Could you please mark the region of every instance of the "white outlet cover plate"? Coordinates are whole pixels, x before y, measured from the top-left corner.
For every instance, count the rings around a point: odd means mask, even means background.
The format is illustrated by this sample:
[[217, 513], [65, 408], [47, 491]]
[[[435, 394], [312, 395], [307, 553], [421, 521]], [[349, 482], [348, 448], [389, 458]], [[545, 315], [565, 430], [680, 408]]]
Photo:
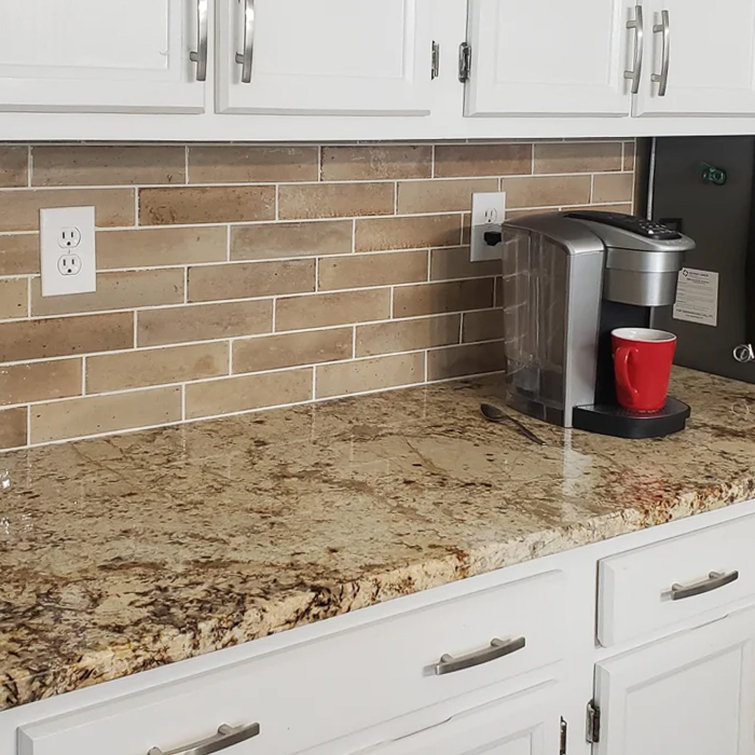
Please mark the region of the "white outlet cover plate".
[[[41, 292], [43, 297], [92, 292], [96, 291], [95, 208], [90, 206], [82, 207], [52, 208], [40, 210]], [[61, 258], [75, 254], [80, 260], [80, 271], [74, 274], [64, 275], [61, 271], [69, 267], [61, 264]], [[81, 239], [76, 246], [67, 246], [61, 243], [62, 233], [71, 229], [78, 231]]]
[[484, 234], [489, 231], [500, 232], [500, 227], [504, 220], [506, 207], [506, 192], [485, 192], [472, 194], [472, 208], [470, 246], [470, 258], [472, 262], [490, 260], [496, 260], [501, 258], [501, 245], [493, 246], [488, 245], [484, 239]]

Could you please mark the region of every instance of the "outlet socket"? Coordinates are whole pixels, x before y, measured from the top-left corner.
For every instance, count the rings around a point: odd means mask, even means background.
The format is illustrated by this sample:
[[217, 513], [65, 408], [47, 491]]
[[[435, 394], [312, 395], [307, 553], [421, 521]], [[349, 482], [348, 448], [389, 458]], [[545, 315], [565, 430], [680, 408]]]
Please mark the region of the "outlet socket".
[[471, 249], [470, 256], [471, 262], [501, 259], [501, 244], [491, 246], [484, 240], [484, 234], [491, 231], [500, 232], [505, 216], [506, 205], [505, 200], [506, 196], [505, 192], [487, 192], [472, 194], [472, 208], [470, 245]]
[[96, 290], [95, 213], [93, 207], [46, 208], [40, 211], [41, 296], [52, 296], [92, 292]]

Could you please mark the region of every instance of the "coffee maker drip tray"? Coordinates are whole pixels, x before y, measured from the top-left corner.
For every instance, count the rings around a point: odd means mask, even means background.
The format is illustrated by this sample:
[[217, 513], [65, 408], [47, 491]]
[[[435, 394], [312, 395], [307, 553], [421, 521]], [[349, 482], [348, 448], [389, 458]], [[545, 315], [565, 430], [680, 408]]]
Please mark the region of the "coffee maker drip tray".
[[615, 404], [580, 406], [574, 407], [572, 418], [573, 427], [597, 433], [618, 437], [639, 439], [661, 437], [683, 430], [691, 411], [688, 405], [669, 396], [662, 410], [655, 412], [633, 412]]

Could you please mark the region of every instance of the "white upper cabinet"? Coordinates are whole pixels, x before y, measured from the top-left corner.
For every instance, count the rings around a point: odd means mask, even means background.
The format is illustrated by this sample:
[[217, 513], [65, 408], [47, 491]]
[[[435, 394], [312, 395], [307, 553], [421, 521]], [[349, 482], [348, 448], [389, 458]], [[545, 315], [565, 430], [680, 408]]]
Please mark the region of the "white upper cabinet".
[[204, 109], [205, 85], [197, 81], [198, 66], [190, 61], [190, 52], [197, 52], [200, 11], [206, 8], [207, 0], [48, 0], [0, 0], [0, 111], [84, 112], [200, 112]]
[[471, 68], [464, 113], [469, 116], [525, 116], [556, 115], [629, 116], [630, 100], [624, 74], [629, 35], [626, 26], [628, 12], [623, 0], [581, 0], [577, 2], [554, 2], [550, 0], [470, 0], [467, 39], [471, 47]]
[[[724, 3], [713, 5], [703, 0], [652, 0], [644, 3], [645, 19], [646, 57], [643, 73], [643, 82], [635, 102], [634, 115], [717, 115], [738, 116], [755, 114], [755, 2], [751, 0], [728, 0]], [[668, 71], [664, 77], [664, 64]]]
[[317, 0], [218, 0], [217, 105], [218, 112], [321, 115], [398, 115], [421, 116], [429, 114], [431, 105], [433, 45], [432, 30], [432, 0]]

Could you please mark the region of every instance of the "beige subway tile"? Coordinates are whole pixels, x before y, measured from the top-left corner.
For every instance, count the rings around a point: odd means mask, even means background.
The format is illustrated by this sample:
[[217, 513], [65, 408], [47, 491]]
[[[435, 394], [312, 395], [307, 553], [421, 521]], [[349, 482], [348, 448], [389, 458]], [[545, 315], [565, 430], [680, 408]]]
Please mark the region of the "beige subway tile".
[[140, 189], [139, 194], [139, 217], [141, 225], [160, 225], [239, 222], [275, 219], [275, 186], [223, 186], [221, 187], [156, 188]]
[[567, 141], [567, 142], [534, 144], [534, 173], [574, 173], [606, 171], [616, 171], [621, 170], [622, 158], [622, 142], [578, 142]]
[[28, 280], [25, 278], [18, 278], [14, 279], [0, 279], [0, 319], [9, 319], [26, 317], [28, 313]]
[[221, 261], [226, 260], [227, 232], [225, 227], [208, 227], [140, 229], [117, 231], [102, 231], [97, 233], [97, 263], [98, 269], [179, 265], [203, 262]]
[[623, 171], [633, 171], [635, 164], [635, 142], [624, 142]]
[[82, 359], [66, 359], [22, 364], [0, 366], [0, 404], [16, 404], [76, 396], [82, 394]]
[[314, 328], [385, 319], [390, 318], [390, 288], [368, 290], [285, 298], [277, 300], [276, 308], [275, 331], [281, 331]]
[[[632, 204], [628, 202], [629, 203], [622, 203], [594, 205], [591, 204], [578, 206], [569, 206], [569, 210], [587, 210], [611, 212], [631, 213]], [[542, 211], [530, 211], [524, 214], [531, 214]]]
[[182, 269], [166, 269], [162, 270], [150, 270], [102, 273], [97, 276], [97, 292], [64, 296], [42, 297], [40, 279], [35, 277], [32, 282], [32, 316], [42, 316], [122, 309], [181, 303], [184, 298], [184, 274]]
[[503, 184], [503, 190], [507, 195], [507, 207], [515, 208], [528, 207], [555, 207], [566, 205], [585, 203], [590, 202], [590, 193], [591, 175], [568, 176], [536, 176], [505, 178]]
[[374, 145], [355, 146], [322, 147], [322, 179], [327, 181], [334, 180], [363, 180], [417, 178], [430, 178], [432, 169], [432, 147], [428, 145], [394, 145], [390, 146]]
[[9, 146], [0, 146], [0, 187], [22, 187], [27, 185], [28, 173], [28, 147], [24, 146]]
[[462, 341], [465, 343], [494, 340], [503, 338], [504, 334], [503, 322], [504, 323], [503, 313], [501, 309], [494, 309], [463, 313], [462, 333]]
[[394, 317], [398, 318], [439, 313], [489, 308], [493, 306], [493, 278], [483, 278], [410, 286], [402, 286], [394, 290]]
[[130, 312], [109, 314], [0, 323], [0, 362], [18, 361], [129, 348], [133, 347], [133, 316]]
[[150, 146], [146, 145], [114, 146], [92, 145], [85, 146], [63, 145], [37, 146], [32, 148], [32, 184], [36, 186], [114, 185], [155, 184], [185, 183], [185, 147], [168, 145]]
[[255, 372], [288, 367], [347, 359], [353, 357], [353, 332], [352, 327], [267, 336], [233, 342], [233, 373]]
[[511, 210], [507, 208], [505, 217], [506, 221], [514, 220], [519, 219], [532, 215], [540, 214], [544, 212], [543, 210], [539, 208], [518, 210]]
[[270, 332], [272, 328], [273, 303], [270, 300], [197, 305], [137, 311], [137, 342], [140, 347], [235, 337]]
[[362, 254], [345, 257], [326, 258], [319, 261], [319, 290], [328, 290], [365, 287], [427, 281], [428, 259], [426, 250], [415, 252], [396, 252], [381, 254]]
[[0, 231], [16, 231], [37, 230], [39, 226], [39, 209], [75, 206], [95, 206], [95, 220], [97, 227], [130, 226], [135, 224], [134, 203], [134, 189], [20, 189], [5, 191], [2, 196], [2, 213], [0, 213]]
[[98, 393], [217, 377], [228, 374], [229, 360], [229, 346], [227, 342], [213, 342], [205, 344], [152, 349], [89, 357], [86, 366], [86, 393]]
[[470, 211], [473, 193], [482, 192], [494, 192], [498, 190], [498, 179], [491, 178], [481, 179], [459, 179], [398, 182], [398, 190], [397, 213], [403, 214], [460, 211]]
[[101, 396], [91, 396], [50, 403], [34, 404], [31, 408], [31, 442], [38, 443], [158, 425], [181, 421], [181, 387], [163, 387], [120, 394]]
[[476, 278], [500, 274], [502, 267], [500, 260], [491, 260], [476, 262], [470, 262], [470, 250], [468, 246], [441, 249], [435, 249], [431, 251], [430, 276], [432, 280], [443, 280], [465, 278]]
[[23, 234], [21, 235], [8, 235], [0, 236], [0, 275], [18, 275], [40, 273], [40, 257], [39, 238], [38, 234]]
[[502, 341], [479, 344], [464, 345], [438, 349], [428, 352], [428, 380], [438, 380], [468, 375], [502, 371], [505, 367], [504, 349]]
[[514, 175], [531, 173], [532, 159], [532, 145], [528, 143], [509, 143], [511, 144], [453, 145], [437, 145], [435, 155], [435, 177], [461, 177]]
[[460, 314], [439, 316], [372, 324], [357, 327], [356, 338], [356, 356], [361, 357], [424, 349], [431, 347], [459, 343]]
[[318, 149], [314, 146], [261, 146], [223, 145], [211, 146], [200, 145], [189, 147], [189, 183], [235, 183], [317, 181], [319, 172], [318, 157]]
[[394, 183], [335, 183], [329, 184], [286, 185], [279, 186], [279, 218], [284, 219], [294, 219], [340, 217], [374, 215], [385, 215], [394, 213]]
[[361, 219], [356, 221], [355, 247], [357, 252], [429, 247], [454, 246], [460, 244], [461, 228], [461, 215], [444, 215], [392, 218], [381, 218]]
[[325, 365], [316, 367], [316, 398], [324, 398], [418, 383], [424, 381], [424, 352], [418, 353], [389, 356]]
[[195, 418], [233, 413], [274, 406], [305, 402], [312, 399], [312, 368], [307, 368], [288, 371], [247, 375], [201, 383], [194, 383], [186, 386], [186, 408], [187, 418]]
[[338, 220], [336, 221], [322, 221], [279, 223], [266, 223], [257, 225], [233, 227], [231, 234], [231, 260], [256, 260], [274, 258], [347, 253], [352, 252], [352, 220]]
[[5, 449], [24, 446], [27, 444], [27, 409], [24, 407], [21, 407], [0, 411], [0, 449]]
[[315, 261], [310, 259], [276, 262], [260, 262], [193, 267], [189, 269], [188, 299], [192, 302], [261, 297], [286, 294], [310, 292], [315, 290]]
[[597, 174], [594, 176], [592, 202], [631, 202], [633, 189], [634, 175], [630, 173], [622, 173], [620, 174]]

